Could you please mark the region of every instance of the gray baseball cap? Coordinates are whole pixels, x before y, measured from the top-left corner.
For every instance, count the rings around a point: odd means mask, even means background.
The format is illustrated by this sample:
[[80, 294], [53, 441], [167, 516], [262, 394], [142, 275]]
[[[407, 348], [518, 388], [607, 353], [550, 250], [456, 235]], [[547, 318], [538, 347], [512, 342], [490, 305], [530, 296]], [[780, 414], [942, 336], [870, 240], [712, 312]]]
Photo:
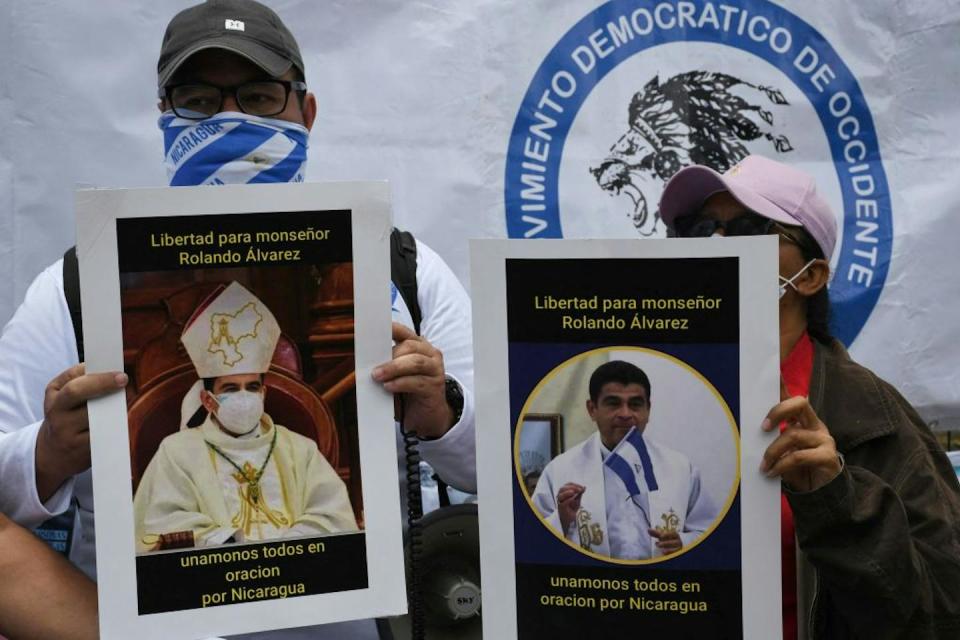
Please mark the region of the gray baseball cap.
[[165, 32], [158, 62], [158, 86], [163, 87], [190, 56], [204, 49], [223, 49], [245, 57], [268, 73], [272, 77], [278, 77], [294, 66], [303, 74], [304, 66], [298, 45], [293, 35], [273, 10], [253, 0], [208, 0], [204, 3], [181, 11], [170, 22]]

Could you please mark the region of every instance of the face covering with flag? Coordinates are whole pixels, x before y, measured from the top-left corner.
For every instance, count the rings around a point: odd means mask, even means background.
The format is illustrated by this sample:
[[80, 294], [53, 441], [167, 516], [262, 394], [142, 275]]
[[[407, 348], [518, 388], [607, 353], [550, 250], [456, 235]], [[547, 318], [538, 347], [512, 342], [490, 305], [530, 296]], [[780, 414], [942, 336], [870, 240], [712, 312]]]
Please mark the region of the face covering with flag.
[[305, 172], [308, 130], [303, 125], [273, 118], [260, 117], [238, 112], [223, 112], [202, 120], [191, 120], [178, 117], [172, 112], [164, 112], [157, 123], [164, 135], [165, 162], [170, 186], [207, 185], [281, 182], [303, 182]]

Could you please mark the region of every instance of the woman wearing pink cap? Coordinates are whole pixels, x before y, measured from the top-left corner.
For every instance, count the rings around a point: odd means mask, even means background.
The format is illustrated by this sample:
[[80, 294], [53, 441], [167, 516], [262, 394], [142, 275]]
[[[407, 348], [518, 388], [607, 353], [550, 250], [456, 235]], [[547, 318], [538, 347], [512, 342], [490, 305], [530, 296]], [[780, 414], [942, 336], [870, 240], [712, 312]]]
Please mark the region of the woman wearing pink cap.
[[761, 156], [749, 156], [722, 175], [704, 166], [687, 167], [676, 174], [664, 188], [659, 211], [671, 234], [680, 237], [779, 234], [781, 402], [771, 409], [761, 428], [782, 431], [765, 453], [761, 471], [783, 481], [782, 529], [784, 590], [784, 638], [791, 639], [903, 638], [944, 640], [960, 638], [960, 486], [948, 460], [922, 419], [893, 387], [853, 361], [829, 332], [827, 283], [837, 230], [834, 213], [817, 192], [812, 176]]

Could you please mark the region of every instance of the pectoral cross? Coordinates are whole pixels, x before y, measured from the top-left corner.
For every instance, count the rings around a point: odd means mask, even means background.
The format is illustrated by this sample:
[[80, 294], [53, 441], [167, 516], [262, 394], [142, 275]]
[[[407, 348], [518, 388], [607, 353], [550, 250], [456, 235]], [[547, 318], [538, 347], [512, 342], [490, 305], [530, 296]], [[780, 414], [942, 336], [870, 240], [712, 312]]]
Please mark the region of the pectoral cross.
[[262, 471], [257, 471], [247, 460], [240, 469], [232, 475], [240, 486], [238, 490], [241, 504], [240, 512], [233, 518], [232, 524], [243, 529], [245, 535], [249, 536], [255, 524], [257, 529], [259, 537], [263, 537], [260, 528], [262, 524], [269, 523], [278, 528], [289, 526], [289, 520], [279, 511], [270, 508], [261, 492], [260, 481], [262, 477]]
[[241, 470], [232, 474], [240, 485], [246, 484], [246, 490], [245, 499], [254, 505], [259, 502], [260, 496], [260, 487], [259, 485], [260, 475], [257, 470], [253, 467], [249, 461], [246, 461]]

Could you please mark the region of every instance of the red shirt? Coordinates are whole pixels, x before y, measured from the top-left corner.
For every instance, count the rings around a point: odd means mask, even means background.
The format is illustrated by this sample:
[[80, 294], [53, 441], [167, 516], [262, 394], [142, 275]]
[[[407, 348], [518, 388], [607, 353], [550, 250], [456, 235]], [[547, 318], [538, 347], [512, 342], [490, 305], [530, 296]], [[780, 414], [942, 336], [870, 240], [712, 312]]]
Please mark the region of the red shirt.
[[[797, 599], [796, 550], [794, 538], [795, 530], [792, 512], [785, 495], [781, 494], [781, 528], [783, 635], [784, 640], [797, 640], [798, 635], [797, 624]], [[813, 345], [808, 334], [804, 332], [787, 357], [781, 364], [781, 374], [788, 393], [792, 396], [808, 396], [813, 362]], [[782, 424], [781, 431], [786, 427]]]

